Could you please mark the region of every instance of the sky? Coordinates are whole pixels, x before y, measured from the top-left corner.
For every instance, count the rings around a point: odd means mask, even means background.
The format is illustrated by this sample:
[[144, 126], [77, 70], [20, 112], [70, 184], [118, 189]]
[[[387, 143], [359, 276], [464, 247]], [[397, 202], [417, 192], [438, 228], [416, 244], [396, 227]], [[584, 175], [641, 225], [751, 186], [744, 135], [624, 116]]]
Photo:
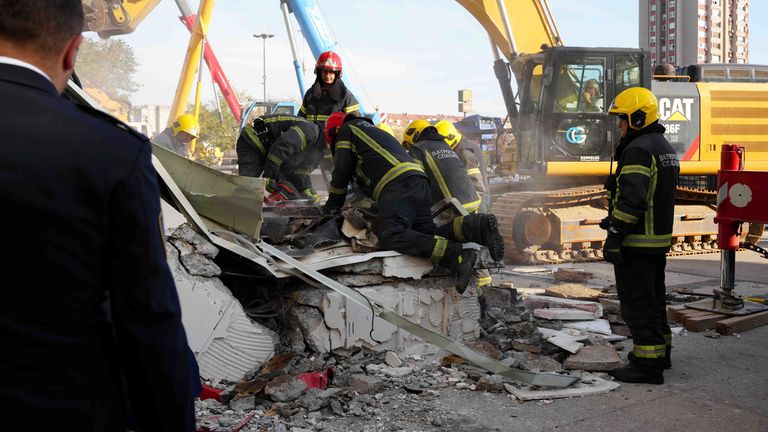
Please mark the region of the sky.
[[[457, 89], [471, 89], [473, 93], [473, 110], [484, 115], [503, 115], [504, 108], [498, 85], [492, 70], [493, 59], [488, 38], [479, 23], [456, 2], [447, 0], [316, 0], [335, 36], [353, 92], [369, 111], [377, 107], [385, 113], [457, 114]], [[213, 13], [208, 39], [233, 87], [257, 99], [262, 99], [263, 42], [252, 34], [271, 33], [276, 36], [266, 41], [266, 93], [269, 100], [301, 100], [293, 66], [287, 33], [278, 0], [219, 0]], [[135, 78], [143, 87], [131, 98], [134, 105], [149, 104], [171, 105], [189, 40], [189, 33], [178, 20], [179, 13], [174, 0], [163, 0], [134, 33], [121, 37], [133, 47], [139, 64]], [[575, 46], [638, 47], [638, 8], [636, 0], [548, 0], [551, 10], [565, 44]], [[754, 0], [750, 3], [750, 63], [768, 64], [768, 1]], [[313, 81], [314, 57], [298, 31], [299, 25], [292, 21], [307, 86]], [[213, 98], [212, 83], [206, 68], [202, 96], [203, 102]], [[188, 0], [193, 9], [197, 10], [198, 1]]]

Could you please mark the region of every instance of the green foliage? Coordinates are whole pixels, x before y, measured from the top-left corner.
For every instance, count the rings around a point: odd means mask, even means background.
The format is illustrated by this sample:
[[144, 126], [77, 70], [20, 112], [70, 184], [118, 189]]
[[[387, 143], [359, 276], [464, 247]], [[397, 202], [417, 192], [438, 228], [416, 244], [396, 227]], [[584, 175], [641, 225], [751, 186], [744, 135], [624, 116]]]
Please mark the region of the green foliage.
[[132, 47], [123, 40], [115, 38], [107, 39], [97, 39], [85, 38], [79, 50], [76, 66], [76, 71], [85, 86], [100, 88], [113, 98], [130, 99], [131, 94], [138, 90], [141, 86], [134, 79], [138, 64]]

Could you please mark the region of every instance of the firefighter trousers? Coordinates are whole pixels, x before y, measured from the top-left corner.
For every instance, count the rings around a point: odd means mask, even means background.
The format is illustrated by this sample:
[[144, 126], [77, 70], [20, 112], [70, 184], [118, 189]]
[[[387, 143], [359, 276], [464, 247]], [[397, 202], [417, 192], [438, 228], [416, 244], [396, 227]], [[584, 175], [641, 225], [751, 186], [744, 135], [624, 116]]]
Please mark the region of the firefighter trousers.
[[431, 193], [428, 180], [424, 177], [413, 175], [400, 179], [396, 179], [386, 186], [379, 197], [377, 219], [379, 240], [383, 249], [390, 249], [405, 254], [427, 258], [447, 268], [454, 268], [462, 247], [460, 243], [448, 241], [444, 236], [435, 235], [436, 227], [432, 219], [430, 206], [431, 198]]
[[630, 363], [639, 368], [654, 369], [664, 369], [669, 350], [668, 341], [671, 341], [671, 332], [667, 321], [665, 276], [666, 258], [665, 254], [637, 254], [622, 252], [623, 262], [614, 266], [615, 277], [621, 308], [622, 317], [629, 327], [633, 340], [633, 349], [629, 356]]

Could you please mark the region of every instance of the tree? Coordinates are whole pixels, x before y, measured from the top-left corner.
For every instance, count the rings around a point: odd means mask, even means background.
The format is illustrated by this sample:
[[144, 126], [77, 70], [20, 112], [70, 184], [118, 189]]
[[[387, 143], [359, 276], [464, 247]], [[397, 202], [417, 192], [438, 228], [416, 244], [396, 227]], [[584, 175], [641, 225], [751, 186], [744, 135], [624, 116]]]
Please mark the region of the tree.
[[[219, 98], [218, 109], [215, 99], [201, 105], [199, 115], [200, 135], [197, 141], [199, 150], [203, 151], [203, 143], [211, 147], [222, 151], [234, 149], [239, 133], [239, 124], [232, 114], [223, 98]], [[238, 91], [238, 98], [243, 104], [248, 105], [252, 99]], [[203, 160], [210, 159], [206, 155], [198, 154], [198, 158]], [[221, 110], [221, 118], [219, 115], [219, 110]], [[188, 112], [193, 112], [191, 107]]]
[[138, 65], [132, 46], [120, 39], [97, 39], [85, 38], [79, 50], [76, 67], [76, 71], [84, 86], [94, 87], [103, 91], [113, 98], [129, 100], [132, 94], [140, 88], [140, 84], [135, 81], [134, 76]]

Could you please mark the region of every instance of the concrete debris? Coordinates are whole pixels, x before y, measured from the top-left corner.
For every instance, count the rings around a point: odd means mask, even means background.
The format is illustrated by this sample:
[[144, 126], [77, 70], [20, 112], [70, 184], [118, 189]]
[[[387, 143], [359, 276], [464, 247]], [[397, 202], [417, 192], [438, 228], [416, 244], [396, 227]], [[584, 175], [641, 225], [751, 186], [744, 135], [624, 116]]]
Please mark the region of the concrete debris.
[[538, 329], [546, 341], [555, 345], [571, 353], [575, 353], [585, 346], [579, 341], [587, 339], [587, 336], [572, 336], [562, 331], [553, 330], [540, 327]]
[[563, 327], [569, 328], [589, 331], [590, 332], [608, 335], [612, 335], [612, 328], [610, 324], [607, 320], [603, 319], [596, 319], [597, 320], [571, 322], [565, 323], [564, 322]]
[[505, 386], [505, 389], [512, 394], [518, 399], [523, 401], [536, 400], [544, 400], [560, 398], [566, 398], [607, 393], [619, 387], [618, 383], [605, 380], [593, 374], [583, 373], [580, 382], [568, 388], [562, 389], [533, 389], [529, 387], [521, 388], [511, 385]]
[[582, 300], [589, 300], [593, 301], [598, 300], [598, 297], [603, 293], [597, 289], [589, 288], [581, 284], [571, 283], [565, 283], [553, 286], [545, 290], [545, 295], [555, 297]]
[[594, 318], [594, 312], [585, 311], [576, 309], [560, 308], [551, 308], [547, 309], [534, 309], [533, 315], [538, 318], [542, 318], [552, 320], [588, 320]]
[[558, 268], [554, 273], [555, 282], [558, 283], [566, 282], [583, 283], [595, 276], [592, 273], [576, 269]]
[[612, 314], [619, 315], [621, 314], [620, 307], [620, 301], [616, 300], [604, 298], [600, 298], [599, 301], [603, 308], [604, 314]]
[[623, 363], [615, 349], [610, 345], [591, 345], [583, 348], [576, 353], [568, 357], [563, 364], [563, 368], [591, 371], [609, 371], [621, 367]]
[[360, 374], [354, 374], [349, 379], [349, 384], [357, 393], [364, 394], [374, 394], [382, 388], [384, 384], [382, 380], [370, 375]]
[[286, 375], [273, 379], [267, 383], [264, 389], [264, 393], [276, 402], [284, 402], [293, 401], [303, 394], [306, 386], [305, 383], [290, 375]]
[[529, 352], [509, 351], [505, 353], [505, 354], [515, 359], [519, 368], [525, 370], [536, 372], [558, 372], [563, 369], [561, 363], [551, 357], [543, 355], [537, 355]]
[[603, 308], [601, 303], [561, 298], [551, 297], [536, 295], [532, 295], [525, 298], [526, 306], [531, 310], [549, 308], [574, 309], [593, 313], [593, 318], [600, 318], [603, 314]]
[[413, 369], [409, 367], [395, 367], [397, 368], [390, 367], [382, 368], [380, 372], [384, 374], [385, 376], [393, 378], [401, 378], [408, 375], [413, 372]]
[[212, 261], [207, 257], [203, 255], [194, 253], [186, 255], [181, 255], [180, 258], [181, 262], [184, 266], [190, 275], [206, 277], [215, 277], [221, 274], [221, 269]]
[[394, 351], [388, 351], [386, 354], [385, 359], [385, 363], [391, 367], [396, 368], [400, 367], [403, 363]]
[[[202, 378], [208, 380], [227, 380], [233, 382], [239, 381], [255, 371], [274, 354], [278, 338], [275, 332], [249, 319], [242, 307], [229, 290], [216, 276], [221, 272], [216, 265], [215, 272], [200, 272], [204, 274], [192, 274], [179, 258], [179, 250], [171, 243], [166, 243], [168, 261], [179, 296], [182, 312], [182, 319], [190, 346], [197, 358]], [[170, 238], [195, 246], [195, 250], [211, 250], [206, 245], [207, 241], [196, 233], [186, 224], [182, 224], [170, 233]], [[206, 255], [195, 252], [187, 255], [201, 261], [205, 260], [212, 264], [211, 269], [215, 266]]]

